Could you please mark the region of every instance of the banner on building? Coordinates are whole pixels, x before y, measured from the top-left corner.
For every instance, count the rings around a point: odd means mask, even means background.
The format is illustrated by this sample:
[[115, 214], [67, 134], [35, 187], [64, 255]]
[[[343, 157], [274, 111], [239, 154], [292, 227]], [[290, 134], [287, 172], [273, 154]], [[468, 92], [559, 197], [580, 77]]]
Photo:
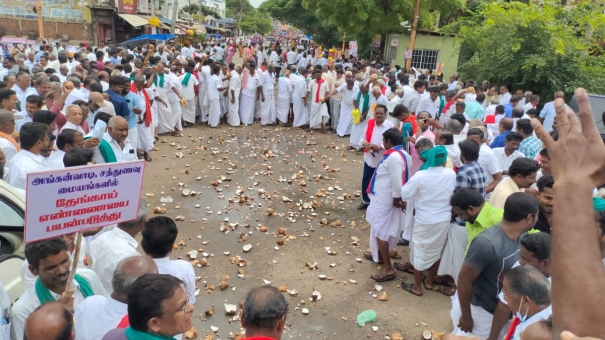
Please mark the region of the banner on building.
[[437, 75], [441, 75], [443, 70], [444, 64], [445, 63], [438, 63], [436, 67], [436, 71]]
[[[136, 14], [138, 9], [138, 7], [137, 0], [117, 0], [118, 13], [123, 13]], [[144, 1], [146, 0], [141, 0]]]
[[76, 232], [96, 227], [101, 227], [135, 219], [137, 217], [145, 164], [142, 160], [130, 162], [103, 164], [77, 167], [31, 173], [27, 175], [27, 185], [25, 227], [24, 238], [26, 243]]
[[148, 0], [138, 0], [138, 12], [141, 13], [145, 14], [149, 14], [149, 5]]
[[408, 49], [406, 49], [405, 54], [405, 59], [412, 59], [413, 55], [413, 51]]
[[375, 35], [372, 39], [371, 46], [377, 48], [379, 48], [381, 44], [381, 36], [379, 35]]
[[349, 56], [356, 56], [357, 54], [357, 42], [355, 41], [349, 41]]

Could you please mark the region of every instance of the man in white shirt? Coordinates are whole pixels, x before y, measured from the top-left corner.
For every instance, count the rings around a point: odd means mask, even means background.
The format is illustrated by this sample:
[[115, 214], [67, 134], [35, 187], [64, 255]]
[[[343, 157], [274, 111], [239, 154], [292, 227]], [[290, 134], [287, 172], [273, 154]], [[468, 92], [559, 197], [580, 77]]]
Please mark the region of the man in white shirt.
[[27, 173], [36, 172], [46, 170], [47, 161], [40, 151], [47, 147], [48, 141], [47, 128], [43, 123], [25, 123], [20, 130], [20, 144], [21, 150], [8, 163], [10, 178], [9, 184], [17, 189], [26, 190]]
[[221, 113], [220, 102], [221, 91], [225, 90], [229, 87], [223, 87], [223, 81], [219, 78], [220, 68], [216, 63], [211, 68], [212, 75], [208, 78], [208, 94], [209, 110], [208, 125], [213, 128], [218, 126], [220, 122]]
[[27, 58], [24, 62], [24, 66], [28, 69], [31, 74], [32, 70], [32, 69], [35, 64], [35, 53], [32, 51], [27, 54]]
[[[65, 100], [64, 106], [67, 107], [71, 105], [75, 101], [79, 100], [88, 101], [89, 96], [90, 92], [89, 89], [81, 88], [81, 83], [78, 78], [74, 76], [71, 76], [67, 79], [74, 84], [74, 87]], [[88, 80], [89, 84], [90, 87], [90, 80]]]
[[71, 289], [63, 298], [61, 294], [65, 293], [71, 268], [71, 263], [67, 249], [67, 245], [63, 239], [58, 237], [30, 243], [25, 246], [25, 255], [29, 264], [29, 270], [38, 278], [35, 284], [24, 292], [14, 305], [11, 311], [11, 320], [13, 333], [18, 340], [23, 339], [25, 321], [36, 308], [45, 303], [57, 300], [67, 305], [72, 300], [75, 308], [87, 298], [96, 295], [106, 296], [107, 293], [101, 284], [96, 274], [91, 270], [82, 268], [78, 269], [71, 285]]
[[66, 110], [66, 116], [67, 120], [66, 124], [62, 127], [61, 132], [67, 129], [72, 129], [77, 131], [84, 135], [85, 133], [80, 126], [83, 118], [82, 113], [82, 109], [77, 105], [69, 105]]
[[274, 93], [275, 84], [276, 80], [275, 76], [279, 77], [279, 75], [276, 75], [276, 67], [272, 64], [267, 66], [267, 70], [261, 75], [259, 87], [259, 91], [261, 103], [261, 126], [271, 125], [275, 124], [276, 118], [275, 98]]
[[26, 98], [25, 102], [21, 104], [22, 111], [17, 114], [19, 116], [24, 117], [14, 122], [16, 123], [15, 127], [15, 132], [19, 132], [20, 129], [23, 124], [28, 123], [33, 121], [33, 117], [35, 113], [41, 109], [44, 103], [43, 98], [37, 95], [30, 95]]
[[242, 73], [241, 90], [241, 94], [239, 111], [241, 123], [245, 125], [249, 125], [253, 124], [255, 103], [258, 97], [258, 87], [260, 84], [260, 75], [256, 71], [256, 64], [253, 62], [249, 62], [247, 69]]
[[510, 86], [508, 85], [502, 85], [500, 88], [500, 105], [505, 105], [509, 103], [512, 96], [509, 91], [510, 91]]
[[[361, 189], [362, 193], [362, 203], [356, 208], [359, 210], [365, 210], [370, 204], [370, 199], [366, 191], [376, 168], [383, 157], [384, 152], [383, 139], [383, 133], [394, 126], [390, 121], [386, 120], [387, 109], [385, 105], [379, 104], [375, 107], [374, 118], [369, 119], [363, 133], [359, 143], [364, 149], [364, 164]], [[371, 128], [371, 133], [368, 139], [368, 129]]]
[[406, 106], [410, 111], [413, 116], [417, 113], [417, 107], [420, 100], [421, 95], [425, 92], [425, 86], [424, 81], [418, 81], [414, 83], [414, 91], [404, 92], [404, 96], [402, 100], [404, 106]]
[[483, 167], [487, 180], [485, 184], [485, 196], [488, 197], [502, 179], [502, 170], [500, 167], [499, 162], [496, 158], [491, 148], [486, 144], [487, 138], [487, 130], [483, 127], [473, 127], [467, 133], [466, 138], [475, 140], [481, 147], [480, 148], [478, 163]]
[[447, 90], [450, 91], [456, 91], [456, 87], [458, 84], [457, 79], [457, 75], [455, 74], [451, 74], [449, 78], [450, 82], [449, 82]]
[[505, 146], [492, 149], [493, 152], [500, 165], [500, 169], [502, 170], [502, 176], [508, 176], [508, 170], [510, 166], [515, 159], [526, 157], [523, 153], [518, 150], [519, 145], [523, 138], [519, 133], [513, 132], [509, 132], [506, 136]]
[[290, 80], [291, 72], [288, 68], [283, 72], [283, 76], [278, 78], [278, 85], [277, 112], [277, 119], [285, 126], [288, 124], [289, 120], [290, 104], [290, 100], [293, 89], [292, 84]]
[[288, 67], [289, 69], [292, 65], [296, 65], [298, 60], [297, 59], [297, 55], [295, 51], [295, 47], [292, 47], [290, 51], [287, 54], [287, 61]]
[[133, 256], [139, 256], [137, 249], [139, 244], [135, 238], [142, 230], [146, 219], [147, 203], [143, 199], [139, 203], [138, 217], [134, 220], [119, 223], [115, 228], [110, 231], [104, 233], [90, 243], [90, 258], [92, 262], [91, 268], [99, 277], [103, 286], [108, 293], [112, 293], [113, 289], [111, 282], [114, 271], [118, 263], [123, 259]]
[[187, 103], [187, 106], [181, 108], [182, 112], [182, 117], [185, 123], [194, 124], [195, 122], [196, 101], [195, 98], [195, 86], [199, 85], [197, 78], [192, 74], [193, 70], [193, 66], [186, 65], [185, 68], [185, 73], [178, 78], [181, 83], [182, 89], [181, 93], [184, 99]]
[[26, 102], [26, 97], [36, 91], [30, 87], [31, 83], [31, 77], [29, 73], [23, 71], [19, 71], [16, 76], [16, 82], [12, 89], [16, 94], [18, 100], [20, 104], [21, 110], [23, 110]]
[[439, 110], [440, 103], [438, 99], [439, 93], [439, 88], [435, 86], [428, 88], [429, 96], [423, 97], [420, 99], [416, 108], [415, 113], [418, 114], [421, 112], [426, 112], [430, 114], [431, 118], [436, 118]]
[[181, 56], [185, 59], [192, 56], [191, 52], [189, 48], [189, 43], [185, 43], [181, 49]]
[[175, 243], [178, 232], [177, 226], [171, 218], [164, 216], [158, 216], [148, 220], [143, 228], [141, 245], [146, 254], [154, 260], [158, 269], [158, 273], [171, 275], [183, 281], [185, 291], [188, 295], [188, 299], [189, 303], [194, 304], [196, 300], [195, 293], [195, 275], [193, 267], [189, 262], [180, 259], [172, 260], [169, 257], [173, 249], [173, 244]]
[[171, 109], [173, 113], [173, 121], [174, 123], [173, 130], [180, 132], [182, 131], [182, 124], [181, 120], [182, 116], [182, 112], [181, 99], [183, 99], [182, 95], [182, 91], [183, 87], [180, 80], [178, 74], [177, 76], [178, 68], [175, 64], [170, 67], [170, 72], [165, 76], [168, 84], [167, 91], [167, 98]]
[[20, 149], [19, 143], [12, 137], [12, 133], [13, 133], [15, 129], [16, 121], [21, 120], [22, 118], [13, 114], [9, 111], [5, 110], [0, 110], [0, 149], [3, 153], [7, 164], [11, 162], [9, 161], [17, 154]]
[[215, 62], [219, 62], [221, 65], [224, 64], [224, 58], [225, 50], [219, 45], [221, 44], [216, 44], [215, 49], [216, 47], [216, 51]]
[[75, 310], [74, 317], [77, 321], [75, 326], [76, 332], [76, 340], [101, 340], [105, 334], [116, 327], [128, 313], [127, 304], [127, 298], [132, 285], [138, 277], [148, 274], [154, 274], [158, 273], [158, 269], [154, 261], [150, 258], [146, 256], [130, 256], [119, 261], [112, 275], [112, 292], [107, 297], [99, 296], [93, 296], [83, 301]]
[[56, 144], [57, 150], [50, 155], [48, 162], [47, 167], [50, 171], [50, 169], [61, 169], [65, 167], [63, 161], [63, 159], [66, 153], [73, 148], [82, 146], [84, 143], [84, 135], [80, 132], [74, 129], [65, 129], [60, 132], [57, 138]]
[[227, 116], [227, 123], [232, 126], [239, 126], [241, 122], [240, 123], [239, 108], [239, 100], [241, 89], [241, 75], [243, 70], [242, 66], [238, 64], [231, 70], [231, 78], [229, 82], [228, 96], [229, 100], [229, 104]]
[[[124, 162], [137, 160], [137, 153], [128, 139], [128, 123], [125, 118], [118, 116], [114, 116], [109, 121], [107, 129], [99, 146], [95, 148], [94, 154], [93, 158], [96, 164], [100, 164], [112, 162]], [[102, 147], [104, 151], [100, 151]]]

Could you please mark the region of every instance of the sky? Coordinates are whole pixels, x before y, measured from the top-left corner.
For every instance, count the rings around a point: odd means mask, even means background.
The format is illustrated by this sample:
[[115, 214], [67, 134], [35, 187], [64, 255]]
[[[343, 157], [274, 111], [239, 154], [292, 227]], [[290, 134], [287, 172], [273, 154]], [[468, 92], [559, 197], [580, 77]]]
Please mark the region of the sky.
[[257, 8], [266, 0], [249, 0], [250, 4], [256, 8]]

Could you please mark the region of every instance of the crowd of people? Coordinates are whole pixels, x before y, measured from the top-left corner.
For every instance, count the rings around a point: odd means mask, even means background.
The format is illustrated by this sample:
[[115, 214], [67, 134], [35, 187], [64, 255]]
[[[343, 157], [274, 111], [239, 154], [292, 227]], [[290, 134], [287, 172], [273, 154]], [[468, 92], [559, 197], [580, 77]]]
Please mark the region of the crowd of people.
[[[268, 51], [251, 41], [246, 47], [219, 43], [203, 46], [186, 45], [180, 50], [151, 44], [131, 50], [83, 47], [73, 54], [54, 46], [4, 59], [0, 87], [0, 177], [25, 195], [27, 173], [50, 169], [151, 158], [155, 143], [162, 134], [180, 135], [185, 127], [201, 124], [216, 128], [222, 121], [232, 126], [260, 123], [331, 131], [349, 140], [349, 147], [364, 157], [361, 179], [362, 202], [356, 209], [365, 210], [370, 227], [368, 260], [383, 265], [370, 279], [379, 282], [395, 280], [398, 270], [413, 274], [413, 283], [402, 282], [402, 289], [416, 296], [434, 290], [452, 297], [453, 336], [476, 336], [482, 339], [549, 339], [566, 329], [585, 334], [601, 334], [596, 315], [574, 314], [579, 300], [590, 311], [598, 310], [597, 300], [584, 294], [597, 294], [604, 279], [600, 259], [605, 257], [605, 201], [598, 190], [605, 182], [605, 147], [595, 127], [585, 91], [576, 92], [579, 120], [564, 103], [561, 91], [539, 111], [540, 97], [522, 89], [511, 95], [509, 86], [491, 86], [489, 82], [459, 81], [455, 74], [446, 81], [428, 71], [410, 70], [351, 58], [335, 61], [312, 47], [272, 44]], [[189, 262], [169, 258], [179, 230], [169, 217], [146, 218], [147, 205], [141, 201], [138, 219], [109, 227], [88, 230], [80, 240], [73, 234], [27, 244], [21, 276], [27, 290], [11, 308], [10, 323], [15, 339], [48, 339], [51, 332], [62, 339], [124, 339], [179, 338], [190, 329], [195, 299], [195, 275]], [[248, 338], [281, 338], [288, 306], [279, 290], [266, 286], [250, 291], [243, 309], [242, 323]], [[390, 258], [397, 245], [410, 245], [410, 261], [392, 263]], [[242, 64], [231, 63], [237, 49], [245, 58]], [[72, 261], [79, 266], [72, 282], [68, 282]], [[598, 278], [588, 278], [576, 263], [587, 263], [588, 273]], [[77, 242], [83, 250], [77, 259], [73, 253]], [[587, 277], [581, 290], [574, 282], [581, 277]], [[144, 254], [137, 252], [139, 233]]]

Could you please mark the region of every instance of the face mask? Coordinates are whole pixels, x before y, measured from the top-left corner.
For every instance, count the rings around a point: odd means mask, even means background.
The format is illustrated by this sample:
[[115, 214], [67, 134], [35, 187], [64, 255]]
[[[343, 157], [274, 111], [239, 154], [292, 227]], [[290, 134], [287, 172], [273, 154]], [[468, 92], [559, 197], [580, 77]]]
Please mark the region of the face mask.
[[521, 322], [522, 323], [526, 321], [528, 312], [529, 310], [529, 305], [528, 305], [526, 310], [525, 315], [522, 316], [519, 311], [521, 308], [523, 300], [521, 298], [520, 303], [518, 310], [515, 315]]

